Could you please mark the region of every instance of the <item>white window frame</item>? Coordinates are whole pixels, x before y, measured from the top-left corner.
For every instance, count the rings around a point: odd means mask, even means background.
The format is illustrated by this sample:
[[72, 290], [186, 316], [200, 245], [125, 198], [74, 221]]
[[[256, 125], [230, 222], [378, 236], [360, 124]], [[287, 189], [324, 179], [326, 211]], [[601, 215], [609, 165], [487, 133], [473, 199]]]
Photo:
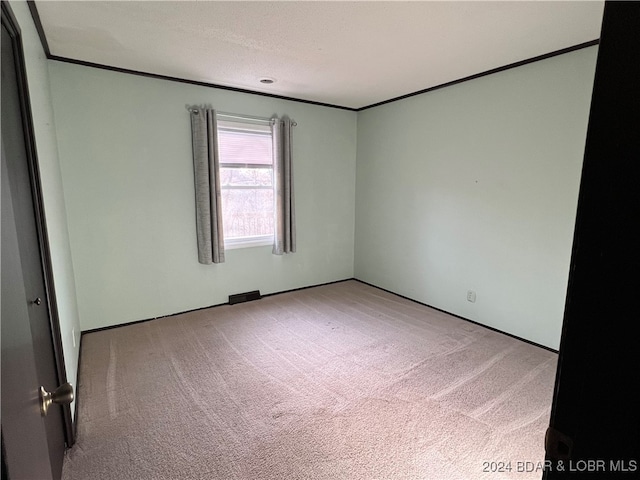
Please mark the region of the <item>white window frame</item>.
[[[218, 132], [223, 129], [252, 134], [256, 134], [269, 136], [273, 142], [272, 132], [263, 129], [251, 128], [252, 127], [260, 126], [264, 127], [265, 121], [256, 121], [252, 119], [245, 119], [241, 117], [229, 116], [222, 114], [218, 114], [217, 118], [218, 122]], [[225, 231], [223, 218], [224, 249], [229, 250], [256, 247], [269, 246], [273, 245], [275, 232], [267, 235], [258, 235], [242, 237], [227, 238]], [[219, 168], [253, 168], [270, 169], [272, 173], [272, 190], [275, 184], [273, 177], [274, 166], [273, 159], [270, 167], [265, 164], [237, 163], [229, 163], [219, 162]], [[221, 185], [221, 190], [232, 189], [243, 189], [243, 187], [226, 187]], [[257, 187], [245, 187], [248, 189]]]
[[230, 250], [244, 248], [267, 246], [272, 246], [274, 241], [274, 235], [272, 234], [270, 235], [264, 235], [243, 237], [239, 237], [228, 239], [225, 238], [225, 249]]

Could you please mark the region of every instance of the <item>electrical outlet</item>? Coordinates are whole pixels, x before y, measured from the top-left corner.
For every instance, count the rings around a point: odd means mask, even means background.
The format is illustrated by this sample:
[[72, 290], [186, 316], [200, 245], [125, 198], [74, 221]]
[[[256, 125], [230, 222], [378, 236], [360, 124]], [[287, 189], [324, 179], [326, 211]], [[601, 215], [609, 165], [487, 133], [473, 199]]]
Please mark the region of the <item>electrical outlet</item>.
[[72, 338], [73, 346], [75, 349], [76, 345], [76, 339], [75, 328], [72, 328]]
[[476, 300], [476, 292], [472, 290], [468, 290], [467, 295], [467, 300], [472, 303], [474, 303]]

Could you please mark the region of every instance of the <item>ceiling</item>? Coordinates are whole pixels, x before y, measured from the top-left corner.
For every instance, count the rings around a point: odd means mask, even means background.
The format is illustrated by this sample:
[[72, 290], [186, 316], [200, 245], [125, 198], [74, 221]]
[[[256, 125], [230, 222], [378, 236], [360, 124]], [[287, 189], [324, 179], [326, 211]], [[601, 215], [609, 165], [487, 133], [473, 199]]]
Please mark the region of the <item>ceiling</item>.
[[[599, 38], [603, 7], [602, 1], [531, 1], [496, 2], [370, 1], [350, 2], [334, 1], [286, 2], [264, 1], [99, 1], [61, 2], [40, 0], [36, 4], [51, 55], [96, 64], [272, 94], [356, 109]], [[264, 76], [276, 80], [270, 86], [259, 82]]]

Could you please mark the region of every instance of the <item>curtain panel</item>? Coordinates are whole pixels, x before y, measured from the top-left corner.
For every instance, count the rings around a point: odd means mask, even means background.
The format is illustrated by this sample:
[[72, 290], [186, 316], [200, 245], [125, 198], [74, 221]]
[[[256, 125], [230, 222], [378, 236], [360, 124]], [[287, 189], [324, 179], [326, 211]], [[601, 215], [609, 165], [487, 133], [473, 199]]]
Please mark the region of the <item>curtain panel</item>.
[[275, 198], [275, 224], [273, 254], [278, 255], [296, 252], [296, 237], [292, 156], [292, 128], [294, 124], [287, 116], [281, 119], [273, 118], [272, 123], [274, 174]]
[[216, 112], [212, 109], [198, 108], [190, 108], [191, 116], [195, 192], [196, 202], [196, 225], [198, 256], [198, 261], [202, 264], [223, 263], [225, 259], [221, 204], [221, 200]]

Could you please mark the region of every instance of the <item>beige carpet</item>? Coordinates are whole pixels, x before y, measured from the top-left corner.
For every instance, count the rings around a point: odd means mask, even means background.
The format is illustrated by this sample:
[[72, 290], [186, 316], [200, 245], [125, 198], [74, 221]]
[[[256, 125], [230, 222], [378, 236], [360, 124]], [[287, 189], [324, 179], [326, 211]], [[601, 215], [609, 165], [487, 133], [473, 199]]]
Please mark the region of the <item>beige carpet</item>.
[[[557, 354], [416, 304], [354, 280], [269, 297], [249, 303], [219, 307], [84, 335], [78, 394], [79, 399], [78, 442], [65, 456], [64, 480], [111, 479], [463, 479], [542, 478], [540, 473], [518, 472], [518, 462], [536, 462], [544, 459], [543, 439], [550, 412]], [[511, 462], [511, 472], [491, 472], [500, 462]]]

